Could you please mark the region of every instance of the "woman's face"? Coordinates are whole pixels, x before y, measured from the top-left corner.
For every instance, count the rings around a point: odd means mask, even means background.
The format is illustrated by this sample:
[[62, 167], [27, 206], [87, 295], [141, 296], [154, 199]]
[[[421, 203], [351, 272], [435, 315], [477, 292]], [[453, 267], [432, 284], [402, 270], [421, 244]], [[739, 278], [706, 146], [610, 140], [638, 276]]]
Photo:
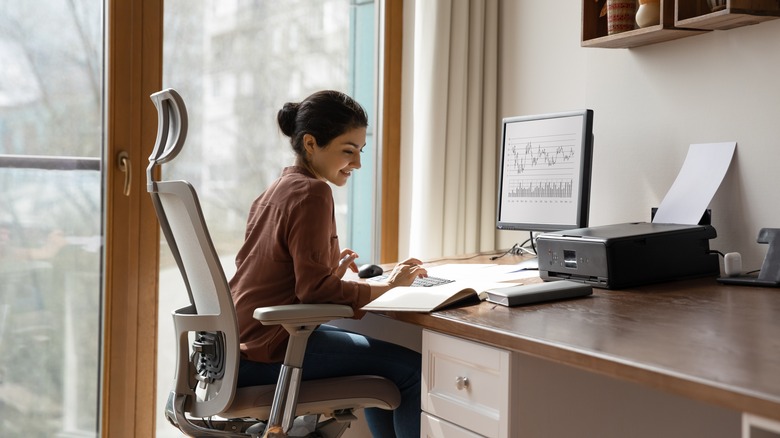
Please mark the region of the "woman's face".
[[309, 161], [317, 176], [330, 182], [335, 185], [340, 187], [345, 185], [352, 171], [361, 167], [361, 153], [366, 141], [366, 126], [349, 130], [333, 139], [329, 144], [319, 147], [313, 137], [307, 133], [304, 137], [304, 145], [309, 153]]

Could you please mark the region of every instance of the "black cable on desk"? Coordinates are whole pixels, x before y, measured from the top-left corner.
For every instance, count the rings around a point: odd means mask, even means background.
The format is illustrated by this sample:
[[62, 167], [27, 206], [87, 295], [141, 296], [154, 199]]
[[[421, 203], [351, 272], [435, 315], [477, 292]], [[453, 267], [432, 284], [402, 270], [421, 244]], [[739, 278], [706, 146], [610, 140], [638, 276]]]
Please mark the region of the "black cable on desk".
[[518, 244], [516, 242], [512, 247], [503, 253], [502, 254], [491, 257], [490, 260], [495, 260], [500, 258], [517, 249], [518, 248]]
[[[495, 260], [501, 258], [510, 253], [514, 255], [522, 255], [524, 251], [536, 256], [536, 249], [534, 240], [533, 236], [533, 232], [530, 232], [530, 237], [521, 243], [520, 244], [516, 243], [509, 249], [502, 254], [491, 257], [490, 260]], [[525, 245], [530, 242], [532, 250], [532, 252], [525, 249]]]

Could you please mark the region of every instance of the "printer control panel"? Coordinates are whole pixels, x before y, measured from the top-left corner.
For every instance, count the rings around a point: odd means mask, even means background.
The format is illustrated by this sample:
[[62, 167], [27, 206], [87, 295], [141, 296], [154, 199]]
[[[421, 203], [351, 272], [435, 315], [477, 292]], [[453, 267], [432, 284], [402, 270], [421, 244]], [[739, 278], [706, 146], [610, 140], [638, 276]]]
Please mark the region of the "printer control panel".
[[[568, 239], [550, 240], [541, 239], [537, 240], [538, 258], [540, 276], [549, 278], [554, 277], [559, 278], [580, 279], [600, 284], [599, 277], [607, 277], [607, 268], [604, 245], [600, 242], [579, 238]], [[553, 271], [555, 275], [550, 275]]]

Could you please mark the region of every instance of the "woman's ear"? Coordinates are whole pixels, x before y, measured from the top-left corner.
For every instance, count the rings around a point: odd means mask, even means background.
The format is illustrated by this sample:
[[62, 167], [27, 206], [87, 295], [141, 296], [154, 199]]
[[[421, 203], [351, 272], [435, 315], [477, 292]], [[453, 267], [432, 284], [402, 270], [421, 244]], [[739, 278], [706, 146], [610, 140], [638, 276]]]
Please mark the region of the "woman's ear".
[[304, 148], [308, 154], [312, 154], [317, 146], [317, 144], [316, 140], [313, 135], [306, 133], [308, 134], [304, 134], [303, 139], [303, 144]]

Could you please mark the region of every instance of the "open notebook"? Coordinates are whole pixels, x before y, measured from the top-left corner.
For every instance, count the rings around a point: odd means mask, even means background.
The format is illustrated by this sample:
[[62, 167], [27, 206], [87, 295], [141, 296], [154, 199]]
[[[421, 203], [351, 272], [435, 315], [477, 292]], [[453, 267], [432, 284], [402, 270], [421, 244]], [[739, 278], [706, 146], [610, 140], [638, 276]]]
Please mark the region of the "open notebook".
[[506, 283], [494, 283], [459, 281], [454, 281], [449, 283], [428, 287], [409, 286], [405, 287], [395, 287], [362, 308], [363, 310], [390, 311], [431, 312], [448, 306], [467, 301], [475, 303], [487, 298], [486, 290], [510, 286]]

